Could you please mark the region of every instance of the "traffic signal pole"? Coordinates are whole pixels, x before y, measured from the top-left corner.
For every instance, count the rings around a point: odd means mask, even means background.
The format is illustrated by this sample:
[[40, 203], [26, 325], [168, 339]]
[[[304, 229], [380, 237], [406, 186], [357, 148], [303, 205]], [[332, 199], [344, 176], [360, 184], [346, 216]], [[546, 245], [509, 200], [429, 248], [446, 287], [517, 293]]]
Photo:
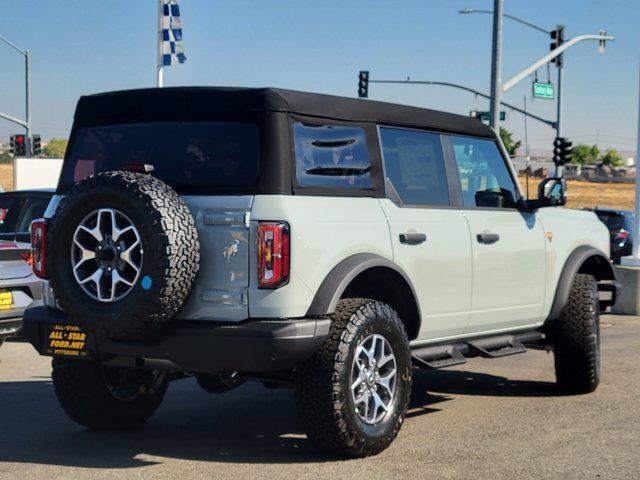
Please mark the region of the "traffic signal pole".
[[25, 53], [25, 95], [26, 121], [25, 130], [26, 134], [25, 143], [25, 157], [31, 157], [32, 150], [31, 147], [31, 117], [30, 94], [30, 53], [27, 49], [24, 53]]
[[0, 113], [0, 117], [24, 127], [26, 134], [26, 142], [25, 157], [31, 157], [31, 141], [30, 137], [31, 129], [30, 91], [30, 52], [27, 50], [22, 50], [4, 37], [0, 36], [0, 40], [15, 50], [24, 55], [25, 59], [25, 110], [26, 120], [23, 121], [7, 114]]

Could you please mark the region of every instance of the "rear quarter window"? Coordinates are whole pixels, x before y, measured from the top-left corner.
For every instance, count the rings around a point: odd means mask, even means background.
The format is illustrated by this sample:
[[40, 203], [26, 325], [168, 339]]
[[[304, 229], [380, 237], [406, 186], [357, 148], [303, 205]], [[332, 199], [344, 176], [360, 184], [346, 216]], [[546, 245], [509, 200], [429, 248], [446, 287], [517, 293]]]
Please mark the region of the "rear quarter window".
[[350, 189], [370, 189], [372, 184], [371, 179], [371, 166], [366, 139], [366, 134], [363, 128], [358, 127], [335, 125], [313, 125], [297, 122], [293, 126], [295, 149], [296, 178], [299, 185], [305, 187], [320, 187]]

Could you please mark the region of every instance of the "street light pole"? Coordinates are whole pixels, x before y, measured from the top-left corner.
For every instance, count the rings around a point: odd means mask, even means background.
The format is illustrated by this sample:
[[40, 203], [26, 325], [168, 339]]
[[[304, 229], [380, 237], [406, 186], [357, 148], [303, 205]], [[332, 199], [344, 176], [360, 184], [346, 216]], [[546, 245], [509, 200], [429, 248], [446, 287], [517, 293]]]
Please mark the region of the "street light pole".
[[503, 10], [503, 0], [494, 0], [492, 51], [491, 77], [490, 126], [499, 132], [500, 107], [502, 90], [501, 81], [502, 40]]

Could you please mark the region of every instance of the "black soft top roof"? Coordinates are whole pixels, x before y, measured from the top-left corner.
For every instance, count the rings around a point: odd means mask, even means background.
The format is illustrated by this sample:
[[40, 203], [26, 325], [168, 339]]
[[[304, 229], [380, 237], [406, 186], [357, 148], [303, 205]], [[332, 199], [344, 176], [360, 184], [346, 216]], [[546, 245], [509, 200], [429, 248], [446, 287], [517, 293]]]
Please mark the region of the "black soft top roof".
[[219, 114], [252, 114], [264, 112], [288, 112], [302, 115], [340, 120], [422, 127], [447, 132], [494, 138], [494, 132], [481, 122], [469, 117], [427, 109], [375, 101], [272, 88], [190, 87], [174, 87], [128, 90], [104, 93], [81, 97], [74, 117], [79, 124], [129, 123], [139, 121], [170, 121], [205, 120]]

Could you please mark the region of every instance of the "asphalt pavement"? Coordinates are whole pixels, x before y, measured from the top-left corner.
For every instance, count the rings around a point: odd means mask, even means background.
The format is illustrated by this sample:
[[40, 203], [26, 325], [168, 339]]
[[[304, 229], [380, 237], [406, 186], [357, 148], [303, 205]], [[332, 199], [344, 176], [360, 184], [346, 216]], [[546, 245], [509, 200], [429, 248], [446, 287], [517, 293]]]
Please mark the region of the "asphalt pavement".
[[149, 422], [139, 429], [122, 432], [90, 432], [71, 422], [57, 405], [51, 383], [49, 358], [39, 357], [27, 343], [7, 342], [0, 349], [0, 479], [165, 479], [333, 479], [529, 479], [640, 479], [640, 372], [639, 367], [640, 317], [603, 316], [603, 383], [593, 395], [563, 396], [555, 390], [552, 355], [540, 351], [494, 360], [475, 359], [456, 369], [416, 372], [410, 412], [398, 438], [388, 450], [375, 457], [359, 460], [337, 460], [317, 452], [306, 439], [290, 390], [269, 390], [258, 384], [248, 384], [222, 395], [210, 395], [199, 389], [192, 378], [173, 383], [162, 406]]

